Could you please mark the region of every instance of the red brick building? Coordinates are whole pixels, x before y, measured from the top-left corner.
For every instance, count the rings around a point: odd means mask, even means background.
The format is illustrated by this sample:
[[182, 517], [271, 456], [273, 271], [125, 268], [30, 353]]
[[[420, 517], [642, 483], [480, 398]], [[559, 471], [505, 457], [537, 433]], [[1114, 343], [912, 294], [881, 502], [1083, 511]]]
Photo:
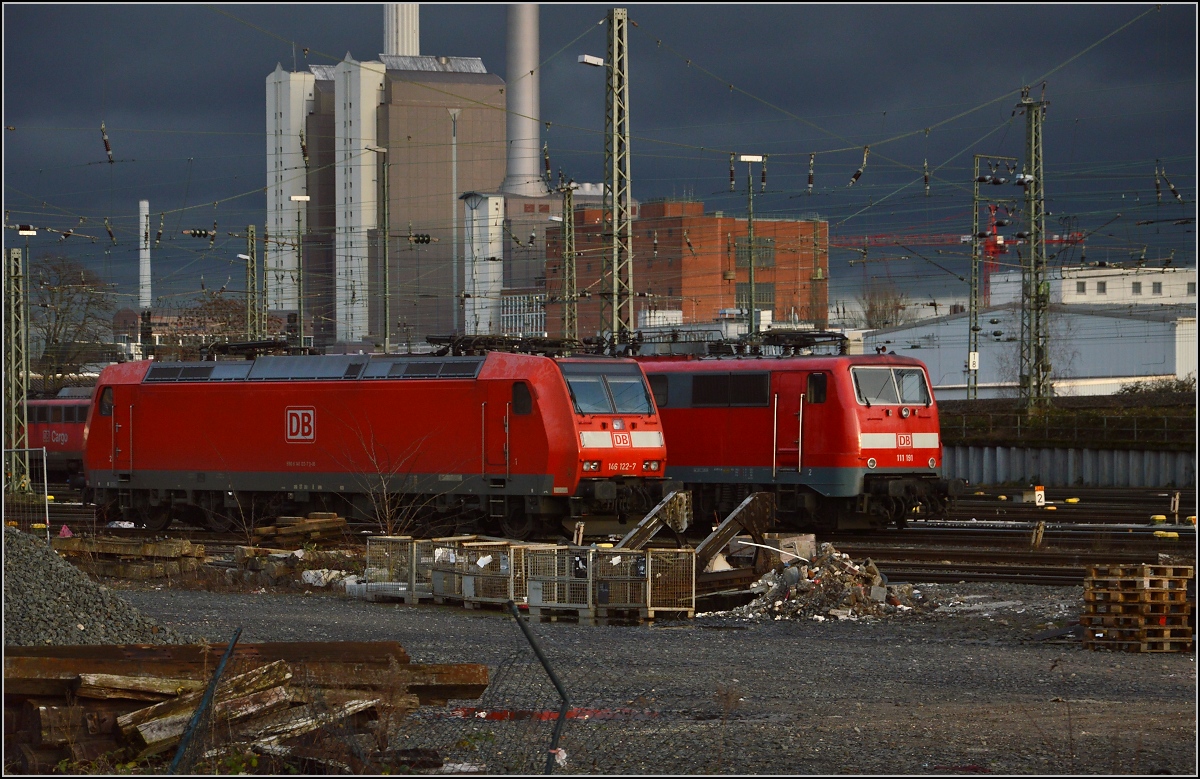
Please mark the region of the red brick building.
[[[749, 308], [749, 252], [747, 219], [715, 213], [705, 214], [702, 201], [657, 200], [642, 203], [632, 223], [635, 304], [636, 311], [681, 310], [684, 323], [713, 321], [722, 309]], [[822, 330], [827, 326], [828, 221], [818, 220], [755, 218], [755, 281], [758, 309], [772, 312], [774, 323], [811, 324]], [[593, 335], [600, 329], [600, 292], [610, 292], [611, 280], [602, 288], [604, 261], [610, 251], [603, 233], [601, 208], [581, 207], [574, 211], [579, 328], [581, 337]], [[562, 227], [554, 227], [547, 232], [547, 332], [552, 336], [562, 335]]]

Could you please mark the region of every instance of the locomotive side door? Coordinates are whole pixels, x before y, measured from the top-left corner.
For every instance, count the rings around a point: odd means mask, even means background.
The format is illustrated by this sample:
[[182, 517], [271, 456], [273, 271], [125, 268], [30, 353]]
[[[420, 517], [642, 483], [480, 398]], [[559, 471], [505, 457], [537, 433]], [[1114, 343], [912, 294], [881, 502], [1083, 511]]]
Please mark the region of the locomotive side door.
[[799, 459], [802, 446], [803, 408], [803, 395], [805, 391], [807, 374], [798, 372], [773, 373], [773, 385], [771, 389], [771, 403], [773, 410], [775, 429], [775, 471], [797, 471], [800, 465]]
[[113, 401], [111, 421], [112, 425], [112, 470], [128, 472], [132, 470], [133, 456], [133, 389], [130, 385], [112, 385]]
[[483, 408], [484, 456], [486, 463], [486, 475], [493, 477], [503, 476], [507, 478], [510, 438], [509, 422], [511, 413], [512, 389], [512, 382], [504, 380], [488, 381], [487, 400]]

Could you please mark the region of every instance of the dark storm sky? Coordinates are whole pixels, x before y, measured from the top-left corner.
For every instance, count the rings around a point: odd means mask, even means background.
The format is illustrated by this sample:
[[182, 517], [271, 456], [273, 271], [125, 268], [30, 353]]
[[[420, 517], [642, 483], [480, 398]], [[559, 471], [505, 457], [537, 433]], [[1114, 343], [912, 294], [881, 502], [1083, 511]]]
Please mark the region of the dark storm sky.
[[[745, 213], [745, 165], [738, 166], [738, 193], [728, 192], [728, 153], [769, 153], [768, 191], [755, 199], [756, 216], [818, 214], [830, 220], [833, 234], [969, 233], [972, 154], [1024, 156], [1024, 119], [1011, 115], [1022, 84], [1046, 84], [1045, 158], [1050, 231], [1092, 230], [1087, 260], [1127, 261], [1144, 250], [1152, 262], [1174, 254], [1175, 265], [1195, 265], [1196, 127], [1196, 7], [1190, 5], [888, 5], [629, 5], [633, 195], [640, 199], [689, 194], [714, 209]], [[265, 220], [265, 78], [275, 67], [311, 64], [332, 64], [348, 51], [358, 60], [374, 59], [383, 47], [381, 5], [5, 5], [4, 10], [4, 125], [4, 188], [8, 221], [102, 237], [95, 243], [43, 232], [33, 240], [33, 253], [67, 251], [104, 273], [124, 296], [135, 293], [137, 200], [149, 198], [154, 222], [167, 210], [164, 248], [156, 253], [155, 296], [194, 293], [200, 280], [239, 287], [238, 239], [220, 237], [214, 250], [178, 230], [217, 226], [221, 235]], [[541, 6], [542, 110], [554, 167], [579, 181], [601, 181], [604, 72], [576, 64], [578, 54], [605, 55], [605, 5]], [[912, 247], [946, 270], [899, 249], [874, 252], [871, 263], [850, 265], [855, 252], [836, 249], [831, 258], [832, 297], [852, 297], [865, 275], [943, 299], [965, 296], [966, 255], [960, 247]], [[505, 76], [504, 5], [422, 5], [421, 54], [481, 57], [489, 71]], [[1161, 205], [1154, 196], [1156, 159], [1186, 202], [1178, 203], [1163, 182]], [[872, 152], [860, 182], [846, 187], [868, 143]], [[117, 164], [108, 166], [99, 128], [105, 122]], [[817, 152], [814, 194], [805, 194], [811, 152]], [[924, 160], [935, 173], [929, 198], [921, 181]], [[113, 246], [103, 229], [110, 217], [119, 241]], [[1054, 261], [1077, 262], [1079, 250], [1068, 250]], [[1012, 198], [1021, 191], [1008, 185], [995, 191]]]

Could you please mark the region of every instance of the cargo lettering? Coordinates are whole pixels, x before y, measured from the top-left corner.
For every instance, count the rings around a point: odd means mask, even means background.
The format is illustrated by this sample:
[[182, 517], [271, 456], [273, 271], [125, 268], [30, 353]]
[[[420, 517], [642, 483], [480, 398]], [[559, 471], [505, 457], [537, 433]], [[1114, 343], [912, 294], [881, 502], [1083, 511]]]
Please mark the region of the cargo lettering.
[[285, 438], [286, 442], [309, 443], [315, 442], [315, 409], [308, 407], [288, 407], [286, 411], [286, 433]]

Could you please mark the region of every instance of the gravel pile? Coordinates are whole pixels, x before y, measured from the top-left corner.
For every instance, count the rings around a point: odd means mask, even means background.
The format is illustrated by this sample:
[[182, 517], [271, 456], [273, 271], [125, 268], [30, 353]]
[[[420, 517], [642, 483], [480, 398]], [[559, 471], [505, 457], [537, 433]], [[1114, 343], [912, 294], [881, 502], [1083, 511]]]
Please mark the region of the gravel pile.
[[62, 559], [40, 539], [6, 526], [4, 536], [4, 645], [12, 646], [148, 643], [153, 644], [181, 644], [192, 642], [169, 628], [161, 627], [145, 617], [126, 601], [93, 582], [83, 573]]
[[878, 617], [916, 611], [928, 611], [938, 608], [938, 604], [925, 598], [910, 584], [888, 585], [872, 561], [860, 565], [828, 543], [819, 545], [817, 555], [807, 564], [797, 561], [778, 570], [768, 571], [751, 589], [761, 594], [751, 603], [726, 612], [715, 612], [696, 616], [720, 615], [749, 619], [811, 619], [822, 622], [826, 619], [855, 620], [861, 617]]

